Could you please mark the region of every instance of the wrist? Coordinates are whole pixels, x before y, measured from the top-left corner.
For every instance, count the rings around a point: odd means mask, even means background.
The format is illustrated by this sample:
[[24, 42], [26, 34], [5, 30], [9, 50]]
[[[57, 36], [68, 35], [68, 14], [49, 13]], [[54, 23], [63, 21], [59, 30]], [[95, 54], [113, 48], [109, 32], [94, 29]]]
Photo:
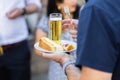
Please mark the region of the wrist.
[[66, 62], [73, 60], [75, 60], [74, 57], [66, 53], [65, 53], [60, 63], [62, 67]]
[[69, 66], [72, 65], [76, 64], [75, 63], [75, 60], [70, 60], [66, 62], [63, 64], [63, 71], [67, 76], [66, 71], [68, 71], [69, 70]]
[[22, 14], [20, 15], [25, 15], [26, 13], [26, 8], [23, 8], [22, 10]]

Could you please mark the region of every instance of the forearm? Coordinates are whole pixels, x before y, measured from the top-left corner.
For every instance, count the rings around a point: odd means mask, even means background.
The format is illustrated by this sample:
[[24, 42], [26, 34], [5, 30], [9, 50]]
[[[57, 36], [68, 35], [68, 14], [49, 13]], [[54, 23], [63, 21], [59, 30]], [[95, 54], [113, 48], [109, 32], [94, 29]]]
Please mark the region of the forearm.
[[[41, 29], [38, 28], [36, 31], [35, 36], [35, 43], [38, 42], [39, 42], [40, 38], [44, 37], [48, 37], [47, 34], [48, 33], [46, 33]], [[40, 51], [36, 49], [34, 49], [34, 51], [35, 53], [40, 54]]]
[[66, 68], [66, 72], [68, 79], [69, 80], [80, 80], [80, 69], [78, 68], [73, 64], [72, 64], [67, 67]]
[[68, 79], [69, 80], [111, 80], [112, 76], [112, 74], [110, 73], [105, 72], [97, 70], [87, 67], [83, 66], [82, 69], [81, 73], [79, 68], [78, 68], [73, 64], [72, 64], [67, 67], [66, 68], [66, 72]]
[[26, 13], [27, 14], [31, 14], [38, 11], [39, 9], [37, 5], [35, 4], [30, 4], [25, 7]]
[[35, 42], [37, 42], [41, 39], [40, 38], [44, 37], [48, 37], [47, 34], [48, 33], [46, 33], [41, 29], [37, 29], [36, 32], [36, 36], [35, 34], [36, 37]]
[[82, 68], [80, 80], [111, 80], [112, 74], [110, 73], [105, 72], [91, 68], [83, 66]]

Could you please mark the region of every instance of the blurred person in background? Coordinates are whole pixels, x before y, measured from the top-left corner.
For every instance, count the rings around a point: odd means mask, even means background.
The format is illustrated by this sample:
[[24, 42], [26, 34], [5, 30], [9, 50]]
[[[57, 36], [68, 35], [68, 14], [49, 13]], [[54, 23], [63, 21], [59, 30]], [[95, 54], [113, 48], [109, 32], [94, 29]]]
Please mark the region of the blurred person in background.
[[35, 12], [37, 12], [41, 9], [41, 5], [39, 0], [11, 0], [13, 1], [5, 0], [0, 0], [0, 55], [0, 80], [30, 80], [30, 52], [29, 47], [27, 43], [28, 34], [28, 30], [26, 22], [25, 17], [24, 15], [31, 14]]
[[[77, 3], [77, 0], [48, 0], [47, 10], [47, 14], [43, 16], [42, 17], [38, 25], [38, 28], [36, 32], [36, 42], [38, 42], [41, 37], [49, 37], [49, 15], [52, 13], [62, 13], [63, 15], [63, 19], [69, 18], [64, 12], [64, 10], [63, 10], [65, 6], [68, 6], [70, 9], [71, 17], [74, 19], [78, 19], [79, 10], [80, 8]], [[63, 72], [61, 66], [57, 63], [53, 61], [50, 62], [49, 73], [49, 77], [48, 75], [49, 80], [67, 80], [67, 78]], [[74, 35], [76, 36], [70, 34], [67, 28], [63, 28], [62, 37], [62, 39], [67, 40], [69, 40], [74, 41], [74, 39], [78, 36]], [[40, 53], [36, 50], [34, 50], [38, 53]], [[76, 55], [74, 54], [73, 54], [74, 56]], [[72, 53], [71, 54], [72, 56]]]

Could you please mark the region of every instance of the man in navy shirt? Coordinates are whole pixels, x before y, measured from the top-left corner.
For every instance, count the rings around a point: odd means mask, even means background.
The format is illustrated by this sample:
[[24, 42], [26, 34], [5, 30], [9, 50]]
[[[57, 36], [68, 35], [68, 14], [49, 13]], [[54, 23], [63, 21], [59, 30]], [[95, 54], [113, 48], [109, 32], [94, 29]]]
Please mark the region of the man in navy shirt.
[[[69, 80], [120, 80], [120, 1], [118, 0], [110, 1], [112, 0], [88, 0], [88, 1], [82, 10], [80, 15], [79, 22], [78, 32], [77, 47], [77, 56], [76, 65], [72, 60], [74, 59], [70, 57], [72, 56], [63, 53], [59, 54], [50, 54], [42, 53], [42, 56], [56, 61], [60, 63], [63, 67], [67, 75]], [[80, 76], [80, 71], [79, 67], [81, 67], [82, 65], [82, 69], [81, 74]], [[65, 22], [64, 20], [63, 27], [67, 22], [67, 21]]]

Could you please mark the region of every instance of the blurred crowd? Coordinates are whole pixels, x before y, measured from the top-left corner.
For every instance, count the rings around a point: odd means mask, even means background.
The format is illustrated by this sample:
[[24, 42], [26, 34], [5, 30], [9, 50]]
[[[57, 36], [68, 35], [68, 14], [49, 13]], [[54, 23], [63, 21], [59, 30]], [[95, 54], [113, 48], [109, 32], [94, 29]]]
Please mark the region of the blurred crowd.
[[[120, 71], [120, 33], [119, 29], [120, 23], [120, 18], [119, 16], [120, 12], [119, 8], [120, 0], [115, 0], [112, 3], [111, 0], [11, 0], [13, 1], [5, 0], [0, 0], [0, 80], [120, 80], [120, 75], [119, 77]], [[41, 51], [34, 48], [34, 44], [38, 42], [42, 38], [51, 38], [51, 32], [56, 40], [60, 35], [60, 40], [67, 40], [68, 43], [61, 46], [59, 45], [62, 49], [67, 46], [71, 43], [77, 44], [76, 46], [76, 50], [72, 51], [64, 52], [57, 54], [50, 54]], [[59, 15], [59, 20], [57, 22], [55, 17], [50, 18], [52, 15]], [[53, 21], [58, 27], [54, 26], [54, 24], [50, 25]], [[74, 48], [75, 50], [75, 45], [72, 45]], [[60, 21], [59, 25], [56, 24]], [[56, 29], [59, 27], [59, 30]], [[55, 36], [58, 35], [58, 37]]]
[[[0, 28], [1, 32], [0, 30], [0, 80], [31, 80], [29, 79], [36, 80], [47, 80], [49, 77], [49, 80], [67, 80], [67, 78], [63, 72], [59, 64], [53, 61], [49, 61], [45, 59], [40, 59], [33, 53], [37, 52], [34, 48], [33, 46], [35, 42], [37, 42], [40, 38], [44, 36], [47, 37], [49, 36], [49, 28], [48, 24], [49, 16], [51, 13], [59, 13], [63, 14], [63, 19], [67, 19], [69, 17], [67, 16], [66, 16], [63, 10], [64, 6], [69, 6], [71, 15], [72, 18], [77, 19], [78, 19], [79, 13], [79, 11], [81, 7], [84, 3], [84, 0], [69, 0], [71, 1], [65, 0], [20, 0], [22, 1], [15, 0], [10, 2], [8, 1], [3, 1], [1, 0], [0, 3]], [[63, 35], [62, 38], [68, 40], [75, 40], [73, 39], [77, 37], [76, 36], [69, 34], [67, 29], [64, 29]], [[41, 76], [37, 79], [33, 77], [39, 76]], [[32, 54], [32, 59], [31, 57]], [[44, 74], [46, 75], [41, 75]], [[55, 68], [56, 66], [56, 70]], [[32, 75], [32, 79], [31, 77]]]

